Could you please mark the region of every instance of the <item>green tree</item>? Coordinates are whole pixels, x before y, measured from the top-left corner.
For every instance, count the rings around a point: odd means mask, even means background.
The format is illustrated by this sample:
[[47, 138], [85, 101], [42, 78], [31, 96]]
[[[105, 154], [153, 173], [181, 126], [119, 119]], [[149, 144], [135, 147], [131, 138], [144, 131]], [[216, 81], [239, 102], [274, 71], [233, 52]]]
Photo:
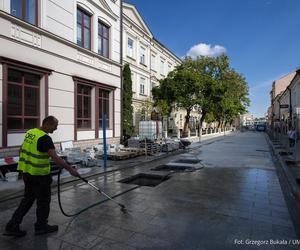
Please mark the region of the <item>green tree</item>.
[[125, 64], [123, 71], [123, 94], [122, 101], [123, 99], [122, 105], [122, 109], [123, 119], [122, 123], [123, 133], [123, 143], [127, 141], [132, 135], [133, 131], [133, 120], [132, 113], [133, 115], [132, 98], [133, 93], [132, 90], [132, 85], [131, 72], [129, 64]]
[[185, 58], [185, 63], [189, 69], [198, 73], [204, 80], [202, 91], [202, 98], [199, 102], [201, 107], [202, 114], [200, 122], [201, 127], [204, 120], [207, 118], [211, 121], [213, 116], [220, 124], [225, 123], [231, 120], [239, 114], [245, 112], [250, 102], [248, 98], [248, 87], [245, 78], [240, 74], [230, 67], [229, 59], [225, 54], [217, 57], [207, 57], [201, 56], [194, 60], [190, 58]]
[[174, 70], [168, 74], [168, 76], [160, 81], [160, 85], [154, 88], [152, 93], [153, 93], [154, 102], [155, 106], [164, 107], [165, 114], [171, 112], [173, 108], [182, 108], [186, 110], [186, 114], [185, 119], [183, 132], [186, 134], [189, 126], [190, 114], [192, 110], [195, 105], [199, 104], [199, 96], [201, 93], [201, 85], [202, 83], [201, 78], [198, 74], [186, 67], [186, 64], [183, 63]]

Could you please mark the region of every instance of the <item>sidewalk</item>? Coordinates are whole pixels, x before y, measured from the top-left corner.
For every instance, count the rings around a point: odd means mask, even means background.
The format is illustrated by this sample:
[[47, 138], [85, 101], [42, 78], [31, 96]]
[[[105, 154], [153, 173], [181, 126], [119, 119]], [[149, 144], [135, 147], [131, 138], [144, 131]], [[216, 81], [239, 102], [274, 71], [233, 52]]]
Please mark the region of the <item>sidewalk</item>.
[[[298, 161], [299, 155], [296, 155], [296, 147], [291, 150], [288, 145], [278, 144], [278, 141], [273, 141], [268, 137], [267, 137], [269, 145], [270, 145], [276, 165], [280, 182], [284, 193], [286, 201], [289, 207], [289, 210], [294, 222], [295, 229], [298, 235], [300, 235], [300, 187], [299, 183], [300, 177], [300, 173], [299, 169], [300, 165]], [[293, 155], [287, 154], [292, 150]]]

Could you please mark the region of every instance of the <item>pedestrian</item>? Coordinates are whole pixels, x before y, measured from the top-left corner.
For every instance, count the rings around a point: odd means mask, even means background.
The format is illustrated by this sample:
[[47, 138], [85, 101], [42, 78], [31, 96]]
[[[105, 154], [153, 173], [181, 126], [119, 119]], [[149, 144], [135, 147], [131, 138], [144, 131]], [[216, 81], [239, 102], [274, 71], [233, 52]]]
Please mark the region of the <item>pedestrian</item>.
[[52, 133], [57, 129], [58, 121], [54, 116], [48, 116], [43, 120], [41, 128], [34, 128], [27, 131], [22, 145], [20, 151], [20, 155], [17, 170], [21, 171], [23, 179], [25, 185], [24, 196], [21, 202], [10, 220], [7, 224], [3, 235], [10, 236], [21, 237], [26, 235], [26, 231], [19, 229], [23, 218], [32, 206], [36, 199], [36, 211], [35, 235], [50, 233], [58, 230], [58, 225], [48, 225], [48, 218], [50, 210], [51, 192], [51, 187], [52, 179], [50, 171], [50, 165], [49, 156], [59, 166], [68, 170], [72, 176], [79, 177], [79, 173], [56, 154], [55, 147], [51, 138], [47, 133]]
[[294, 147], [295, 145], [296, 137], [296, 133], [295, 129], [291, 127], [288, 131], [287, 133], [289, 141], [289, 147]]

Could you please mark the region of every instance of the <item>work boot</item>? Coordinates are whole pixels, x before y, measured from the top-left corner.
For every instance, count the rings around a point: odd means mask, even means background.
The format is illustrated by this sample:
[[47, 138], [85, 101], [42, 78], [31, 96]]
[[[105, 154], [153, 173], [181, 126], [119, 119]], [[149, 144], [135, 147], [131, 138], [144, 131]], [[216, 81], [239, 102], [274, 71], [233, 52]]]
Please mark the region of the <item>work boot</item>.
[[26, 235], [26, 231], [20, 229], [19, 226], [20, 225], [14, 225], [9, 223], [6, 225], [5, 232], [2, 234], [5, 236], [9, 236], [22, 237]]
[[35, 227], [35, 235], [38, 235], [50, 233], [58, 231], [58, 225], [50, 225], [46, 224], [45, 226], [37, 227]]

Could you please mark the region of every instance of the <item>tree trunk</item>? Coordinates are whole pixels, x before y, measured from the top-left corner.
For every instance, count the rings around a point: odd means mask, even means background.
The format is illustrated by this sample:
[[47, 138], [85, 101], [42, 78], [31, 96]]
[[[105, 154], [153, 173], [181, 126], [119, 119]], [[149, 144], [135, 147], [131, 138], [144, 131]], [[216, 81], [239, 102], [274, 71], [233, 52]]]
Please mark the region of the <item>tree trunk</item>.
[[221, 126], [221, 119], [218, 119], [217, 123], [218, 121], [218, 128], [217, 126], [218, 130]]
[[187, 115], [186, 113], [185, 120], [183, 131], [183, 137], [187, 137], [188, 135], [189, 123], [191, 108], [187, 108], [189, 109], [186, 109]]
[[202, 110], [202, 113], [200, 121], [200, 126], [202, 130], [202, 126], [204, 119], [205, 121], [206, 112]]

